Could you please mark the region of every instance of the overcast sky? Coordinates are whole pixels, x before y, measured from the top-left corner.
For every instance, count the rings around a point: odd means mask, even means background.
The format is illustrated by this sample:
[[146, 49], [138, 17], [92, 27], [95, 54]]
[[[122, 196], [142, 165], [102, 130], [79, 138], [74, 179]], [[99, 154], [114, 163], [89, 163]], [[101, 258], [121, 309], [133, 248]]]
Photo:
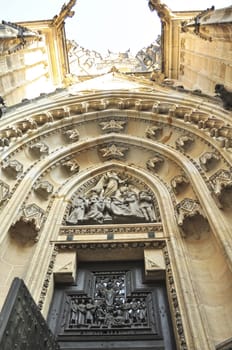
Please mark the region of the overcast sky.
[[[116, 52], [122, 52], [130, 49], [134, 54], [143, 47], [147, 46], [155, 40], [160, 30], [160, 22], [155, 12], [151, 12], [148, 7], [148, 0], [78, 0], [75, 9], [75, 17], [66, 19], [66, 29], [67, 37], [76, 41], [83, 47], [101, 52], [103, 52], [107, 49]], [[0, 19], [13, 22], [41, 19], [51, 19], [54, 15], [58, 14], [63, 4], [69, 0], [41, 0], [37, 1], [27, 0], [0, 0]], [[160, 1], [168, 5], [171, 10], [203, 10], [213, 5], [217, 8], [232, 6], [232, 0], [196, 0], [192, 1], [182, 0], [165, 0]]]

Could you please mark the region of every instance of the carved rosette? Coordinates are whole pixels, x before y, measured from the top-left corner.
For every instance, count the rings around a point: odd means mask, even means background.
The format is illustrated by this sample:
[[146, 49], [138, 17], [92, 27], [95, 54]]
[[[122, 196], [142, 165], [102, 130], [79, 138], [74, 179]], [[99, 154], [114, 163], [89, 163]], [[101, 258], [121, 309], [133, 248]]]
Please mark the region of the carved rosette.
[[15, 160], [8, 160], [4, 162], [2, 168], [5, 173], [10, 177], [16, 179], [23, 173], [23, 166], [19, 161]]
[[203, 232], [208, 230], [208, 223], [206, 219], [205, 215], [201, 207], [199, 202], [195, 200], [188, 198], [186, 198], [180, 202], [176, 207], [177, 217], [177, 222], [179, 226], [181, 229], [182, 236], [185, 237], [190, 235], [194, 235], [198, 238], [200, 238], [200, 234]]
[[220, 159], [220, 157], [216, 154], [212, 152], [207, 152], [203, 154], [199, 159], [201, 166], [203, 169], [203, 170], [207, 172], [214, 168], [219, 161]]
[[185, 175], [176, 175], [171, 181], [171, 186], [175, 194], [177, 195], [186, 188], [187, 185], [188, 187], [189, 181]]
[[34, 191], [40, 196], [46, 199], [47, 199], [47, 198], [51, 193], [52, 195], [53, 189], [53, 185], [47, 181], [42, 181], [40, 182], [34, 186]]
[[124, 131], [125, 125], [126, 125], [126, 121], [121, 120], [111, 119], [112, 120], [100, 122], [99, 125], [104, 133], [118, 132], [119, 133], [123, 131]]
[[10, 187], [7, 184], [0, 180], [0, 206], [6, 201], [9, 196]]
[[103, 160], [120, 159], [124, 159], [128, 150], [128, 148], [120, 145], [113, 144], [109, 144], [102, 148], [99, 148], [99, 152]]
[[22, 243], [25, 243], [31, 241], [37, 241], [38, 234], [42, 226], [44, 218], [44, 212], [40, 207], [33, 203], [20, 209], [19, 213], [15, 221], [12, 225], [10, 229], [10, 233], [13, 238]]
[[147, 161], [146, 163], [147, 169], [151, 171], [151, 172], [155, 172], [159, 171], [162, 166], [164, 162], [164, 158], [158, 155], [155, 156]]

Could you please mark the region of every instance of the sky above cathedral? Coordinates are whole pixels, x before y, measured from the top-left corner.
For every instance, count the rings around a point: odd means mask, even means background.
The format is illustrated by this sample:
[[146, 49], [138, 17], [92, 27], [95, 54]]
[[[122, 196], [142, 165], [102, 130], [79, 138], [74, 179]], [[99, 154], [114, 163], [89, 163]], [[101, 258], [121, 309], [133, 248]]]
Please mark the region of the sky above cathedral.
[[[154, 42], [160, 32], [160, 21], [155, 11], [151, 12], [148, 7], [148, 0], [78, 0], [74, 9], [75, 13], [74, 18], [67, 18], [66, 23], [66, 30], [67, 38], [74, 40], [80, 45], [85, 48], [103, 53], [109, 50], [115, 52], [124, 52], [130, 49], [133, 54], [136, 54], [140, 49], [149, 45]], [[54, 15], [58, 14], [64, 2], [68, 3], [68, 0], [41, 0], [35, 6], [35, 2], [30, 0], [0, 0], [1, 9], [0, 14], [0, 20], [4, 20], [12, 22], [45, 19], [51, 19]], [[196, 0], [192, 1], [180, 0], [166, 0], [162, 1], [173, 11], [180, 10], [203, 10], [213, 5], [217, 8], [227, 7], [231, 5], [231, 0]]]

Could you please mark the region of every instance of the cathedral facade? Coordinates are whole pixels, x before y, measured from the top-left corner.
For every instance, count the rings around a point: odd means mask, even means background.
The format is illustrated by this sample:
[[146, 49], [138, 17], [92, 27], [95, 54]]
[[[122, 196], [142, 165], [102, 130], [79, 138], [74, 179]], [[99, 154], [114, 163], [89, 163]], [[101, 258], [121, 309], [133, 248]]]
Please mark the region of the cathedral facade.
[[[25, 35], [25, 43], [21, 46], [18, 37], [10, 40], [3, 35], [1, 58], [5, 63], [13, 62], [13, 67], [0, 75], [2, 103], [2, 118], [0, 122], [1, 169], [0, 216], [1, 220], [0, 271], [0, 301], [3, 305], [12, 281], [16, 277], [23, 279], [34, 300], [56, 338], [61, 349], [134, 349], [229, 350], [232, 345], [232, 171], [232, 112], [232, 49], [231, 38], [232, 7], [218, 10], [212, 8], [202, 12], [172, 12], [160, 1], [150, 0], [149, 5], [160, 17], [162, 28], [162, 60], [160, 70], [142, 73], [122, 72], [115, 66], [106, 73], [79, 79], [70, 74], [65, 34], [63, 29], [65, 17], [71, 16], [75, 1], [70, 1], [51, 22], [18, 24], [14, 26], [8, 22], [4, 25]], [[35, 50], [42, 58], [31, 65], [42, 68], [40, 78], [59, 88], [50, 92], [41, 91], [37, 98], [28, 98], [19, 76], [16, 89], [14, 77], [19, 73], [14, 68], [18, 55]], [[26, 81], [30, 91], [39, 80]], [[54, 49], [54, 37], [58, 38]]]

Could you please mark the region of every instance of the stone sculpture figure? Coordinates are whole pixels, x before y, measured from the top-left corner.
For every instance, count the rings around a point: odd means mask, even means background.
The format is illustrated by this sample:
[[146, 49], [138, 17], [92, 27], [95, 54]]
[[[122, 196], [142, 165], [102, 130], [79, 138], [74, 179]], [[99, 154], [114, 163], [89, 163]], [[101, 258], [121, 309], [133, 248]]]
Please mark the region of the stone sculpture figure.
[[78, 196], [75, 200], [74, 202], [73, 209], [70, 214], [67, 220], [67, 222], [73, 224], [77, 224], [78, 222], [83, 220], [85, 216], [85, 212], [87, 207], [87, 201], [84, 197], [80, 196]]

